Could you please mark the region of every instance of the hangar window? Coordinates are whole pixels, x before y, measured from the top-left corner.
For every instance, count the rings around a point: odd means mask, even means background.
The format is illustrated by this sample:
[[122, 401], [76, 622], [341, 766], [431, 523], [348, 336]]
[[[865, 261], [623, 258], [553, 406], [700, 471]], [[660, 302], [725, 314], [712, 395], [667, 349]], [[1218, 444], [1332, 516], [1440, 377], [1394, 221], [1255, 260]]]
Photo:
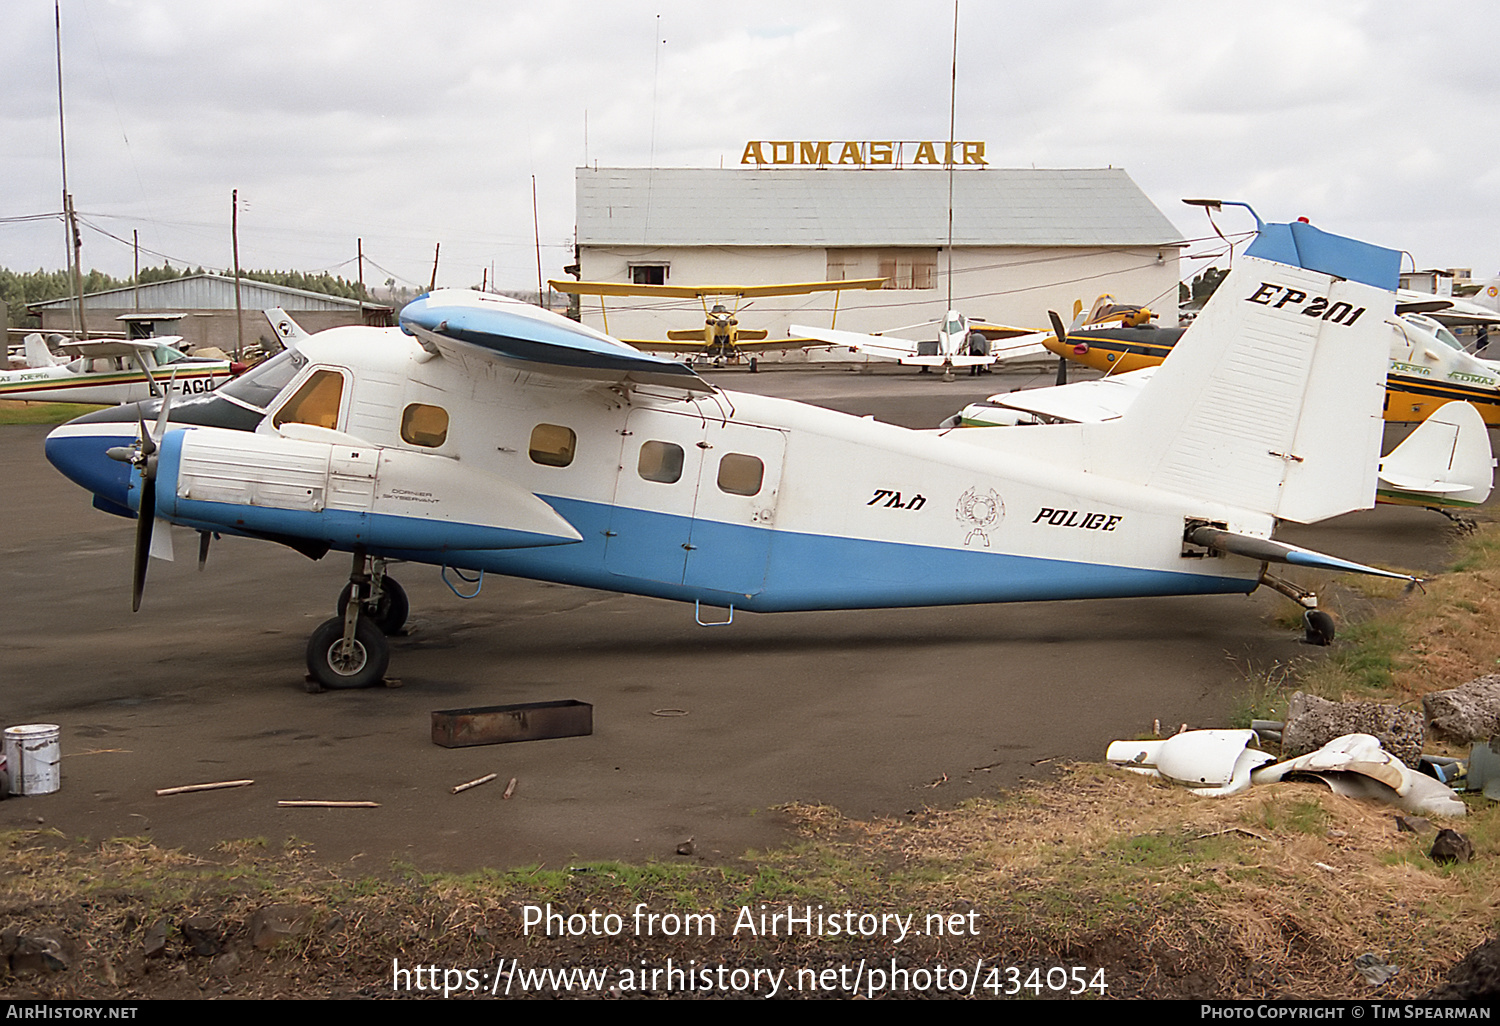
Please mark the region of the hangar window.
[[415, 402], [405, 407], [402, 416], [400, 435], [405, 442], [412, 445], [435, 448], [445, 444], [450, 419], [444, 408]]
[[532, 461], [540, 465], [556, 467], [566, 467], [573, 462], [576, 450], [576, 433], [568, 427], [543, 423], [536, 426], [531, 435], [529, 450], [529, 455]]
[[883, 288], [904, 290], [936, 288], [938, 250], [921, 248], [891, 248], [883, 249], [864, 248], [860, 249], [828, 249], [827, 254], [827, 280], [848, 280], [879, 277], [887, 279]]
[[630, 271], [632, 284], [641, 285], [665, 285], [669, 266], [665, 264], [630, 264]]
[[344, 375], [334, 370], [319, 369], [313, 373], [275, 415], [273, 425], [278, 427], [287, 423], [302, 423], [330, 429], [337, 428], [344, 383]]
[[726, 493], [747, 496], [757, 495], [763, 483], [764, 465], [760, 459], [750, 455], [731, 453], [725, 455], [721, 460], [717, 478], [718, 488]]
[[645, 480], [663, 483], [675, 483], [681, 479], [684, 463], [684, 450], [674, 443], [659, 441], [646, 441], [641, 448], [638, 461], [638, 474]]

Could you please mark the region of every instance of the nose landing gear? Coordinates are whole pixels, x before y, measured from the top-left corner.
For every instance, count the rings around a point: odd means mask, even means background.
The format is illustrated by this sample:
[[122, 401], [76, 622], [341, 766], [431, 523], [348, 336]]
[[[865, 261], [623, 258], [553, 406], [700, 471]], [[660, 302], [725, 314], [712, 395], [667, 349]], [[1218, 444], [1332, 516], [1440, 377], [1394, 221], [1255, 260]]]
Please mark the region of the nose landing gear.
[[[385, 560], [371, 557], [361, 548], [355, 548], [348, 586], [342, 590], [337, 605], [339, 615], [322, 623], [312, 634], [307, 647], [307, 664], [311, 681], [320, 688], [345, 689], [371, 687], [383, 680], [389, 661], [389, 645], [385, 637], [399, 633], [409, 614], [409, 600], [398, 583], [385, 575]], [[359, 596], [359, 601], [350, 601], [352, 596]]]

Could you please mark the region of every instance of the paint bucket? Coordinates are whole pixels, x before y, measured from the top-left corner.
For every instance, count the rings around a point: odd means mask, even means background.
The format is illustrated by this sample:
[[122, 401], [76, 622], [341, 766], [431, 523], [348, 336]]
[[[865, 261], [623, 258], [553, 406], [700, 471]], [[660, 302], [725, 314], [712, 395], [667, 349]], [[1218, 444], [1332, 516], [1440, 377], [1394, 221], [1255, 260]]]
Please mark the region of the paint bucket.
[[11, 795], [41, 795], [58, 791], [60, 784], [60, 726], [52, 724], [29, 724], [5, 728], [3, 736], [3, 750], [9, 767]]

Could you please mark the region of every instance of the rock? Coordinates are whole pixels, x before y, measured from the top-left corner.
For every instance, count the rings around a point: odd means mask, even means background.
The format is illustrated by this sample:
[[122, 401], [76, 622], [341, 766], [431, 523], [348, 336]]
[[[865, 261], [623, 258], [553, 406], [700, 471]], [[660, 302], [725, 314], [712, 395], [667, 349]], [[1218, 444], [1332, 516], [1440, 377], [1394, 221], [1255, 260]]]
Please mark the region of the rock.
[[1500, 733], [1500, 674], [1491, 674], [1474, 679], [1457, 688], [1429, 693], [1422, 698], [1428, 728], [1435, 739], [1458, 744], [1469, 744], [1486, 740]]
[[276, 905], [257, 910], [252, 916], [250, 922], [250, 932], [252, 944], [257, 950], [266, 951], [283, 941], [303, 935], [307, 929], [310, 912], [307, 908], [285, 905]]
[[1336, 703], [1297, 691], [1291, 697], [1282, 743], [1282, 759], [1287, 760], [1319, 749], [1334, 739], [1348, 734], [1361, 733], [1373, 735], [1381, 742], [1381, 746], [1408, 766], [1419, 765], [1425, 734], [1425, 723], [1421, 713], [1381, 703], [1367, 702]]
[[1439, 864], [1450, 864], [1456, 862], [1471, 862], [1474, 853], [1472, 843], [1463, 835], [1451, 829], [1446, 828], [1440, 831], [1430, 851], [1430, 857]]
[[164, 954], [171, 927], [165, 919], [159, 919], [148, 928], [143, 941], [145, 958], [150, 959], [158, 957]]
[[193, 954], [205, 957], [211, 957], [220, 953], [224, 949], [214, 920], [205, 916], [195, 916], [184, 920], [179, 927]]
[[1431, 833], [1435, 828], [1429, 820], [1420, 817], [1407, 815], [1398, 815], [1394, 817], [1399, 832], [1409, 832], [1419, 834]]
[[39, 973], [64, 971], [72, 964], [75, 954], [73, 946], [65, 934], [58, 932], [39, 932], [30, 934], [17, 932], [14, 939], [14, 948], [8, 957], [11, 971], [19, 974], [25, 972]]

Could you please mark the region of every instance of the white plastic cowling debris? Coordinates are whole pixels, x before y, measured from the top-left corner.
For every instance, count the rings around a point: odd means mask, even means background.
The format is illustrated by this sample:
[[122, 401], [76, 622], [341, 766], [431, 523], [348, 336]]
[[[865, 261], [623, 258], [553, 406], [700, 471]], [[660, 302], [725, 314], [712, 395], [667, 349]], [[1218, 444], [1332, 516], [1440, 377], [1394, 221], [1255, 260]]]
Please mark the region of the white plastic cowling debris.
[[1187, 786], [1196, 794], [1217, 797], [1235, 794], [1250, 787], [1252, 770], [1274, 760], [1272, 756], [1247, 747], [1256, 735], [1249, 729], [1226, 730], [1185, 731], [1164, 740], [1134, 741], [1113, 741], [1107, 749], [1106, 758], [1111, 764], [1136, 772], [1159, 777]]
[[1322, 748], [1294, 759], [1256, 769], [1251, 776], [1255, 784], [1264, 784], [1281, 780], [1290, 774], [1316, 777], [1341, 796], [1376, 798], [1416, 814], [1447, 816], [1465, 816], [1467, 810], [1455, 791], [1439, 781], [1412, 770], [1397, 758], [1383, 749], [1378, 739], [1371, 735], [1356, 733], [1335, 738]]

